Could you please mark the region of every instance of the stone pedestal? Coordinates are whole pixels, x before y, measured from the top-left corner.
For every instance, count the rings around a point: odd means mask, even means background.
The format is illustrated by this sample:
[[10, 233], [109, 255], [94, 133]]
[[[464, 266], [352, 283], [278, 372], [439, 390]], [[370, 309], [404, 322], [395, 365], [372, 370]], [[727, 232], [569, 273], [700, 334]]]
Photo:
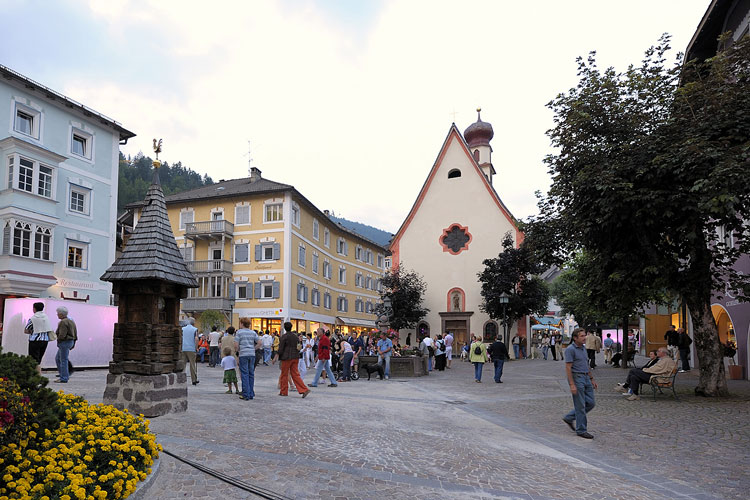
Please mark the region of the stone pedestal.
[[104, 404], [110, 404], [119, 409], [127, 409], [134, 414], [142, 414], [147, 417], [154, 417], [172, 413], [183, 412], [187, 410], [187, 380], [185, 371], [178, 373], [174, 373], [154, 375], [142, 375], [126, 373], [120, 374], [108, 374], [103, 400]]
[[[391, 378], [396, 377], [416, 377], [429, 375], [428, 366], [428, 361], [427, 357], [411, 356], [399, 356], [401, 357], [392, 356], [390, 365], [391, 369]], [[378, 359], [377, 356], [363, 356], [359, 358], [360, 364], [377, 364]]]

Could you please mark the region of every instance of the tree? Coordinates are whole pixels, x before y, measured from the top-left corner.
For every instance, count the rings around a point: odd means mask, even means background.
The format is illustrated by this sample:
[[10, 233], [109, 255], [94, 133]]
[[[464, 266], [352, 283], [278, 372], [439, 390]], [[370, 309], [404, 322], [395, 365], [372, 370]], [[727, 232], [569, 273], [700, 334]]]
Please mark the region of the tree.
[[[426, 290], [426, 285], [421, 275], [413, 271], [407, 270], [401, 262], [397, 267], [386, 273], [381, 280], [383, 288], [380, 293], [381, 301], [387, 297], [390, 298], [392, 311], [389, 318], [391, 328], [397, 331], [404, 329], [414, 328], [420, 320], [426, 316], [429, 310], [422, 305], [423, 297]], [[382, 314], [383, 306], [382, 302], [375, 307], [376, 314]]]
[[226, 319], [224, 315], [220, 312], [215, 310], [207, 310], [202, 312], [199, 318], [199, 324], [201, 328], [201, 331], [206, 332], [211, 330], [215, 326], [221, 328], [225, 323]]
[[[555, 126], [547, 133], [557, 151], [545, 159], [554, 181], [546, 197], [540, 200], [540, 215], [525, 228], [534, 248], [550, 260], [563, 261], [582, 249], [598, 264], [589, 268], [591, 280], [604, 286], [605, 301], [619, 300], [623, 310], [638, 310], [668, 291], [681, 295], [693, 318], [696, 352], [700, 362], [700, 380], [695, 393], [710, 396], [727, 394], [721, 347], [710, 307], [712, 291], [723, 290], [728, 279], [741, 298], [747, 301], [748, 279], [732, 268], [739, 255], [750, 250], [750, 236], [744, 229], [750, 202], [750, 178], [746, 175], [750, 137], [750, 39], [746, 38], [704, 63], [682, 67], [679, 60], [668, 68], [664, 60], [669, 47], [669, 37], [665, 34], [656, 46], [649, 49], [639, 67], [630, 66], [624, 73], [598, 70], [593, 52], [585, 62], [579, 58], [579, 85], [548, 103], [555, 115]], [[717, 232], [734, 231], [734, 246], [716, 239]], [[680, 75], [685, 85], [678, 86]]]
[[[599, 295], [594, 295], [588, 279], [590, 275], [581, 270], [581, 266], [576, 264], [575, 260], [550, 284], [550, 293], [560, 307], [563, 314], [569, 314], [575, 317], [576, 322], [583, 328], [598, 328], [604, 324], [612, 323], [617, 317], [598, 302]], [[576, 256], [580, 260], [583, 256]]]
[[[529, 248], [522, 244], [519, 248], [515, 248], [513, 239], [510, 233], [506, 233], [502, 241], [503, 249], [496, 258], [486, 259], [482, 262], [486, 268], [478, 274], [481, 290], [482, 302], [479, 309], [485, 312], [493, 319], [501, 321], [508, 331], [513, 322], [533, 313], [544, 314], [548, 310], [549, 292], [546, 282], [537, 276], [542, 270]], [[501, 302], [501, 296], [504, 293], [509, 294], [507, 305]]]

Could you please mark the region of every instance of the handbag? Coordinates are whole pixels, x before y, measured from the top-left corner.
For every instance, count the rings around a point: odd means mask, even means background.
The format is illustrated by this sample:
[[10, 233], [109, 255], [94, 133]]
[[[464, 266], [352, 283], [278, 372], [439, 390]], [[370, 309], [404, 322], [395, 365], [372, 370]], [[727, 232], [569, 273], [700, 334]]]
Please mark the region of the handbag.
[[49, 331], [48, 334], [49, 341], [55, 341], [57, 340], [57, 336], [55, 331]]

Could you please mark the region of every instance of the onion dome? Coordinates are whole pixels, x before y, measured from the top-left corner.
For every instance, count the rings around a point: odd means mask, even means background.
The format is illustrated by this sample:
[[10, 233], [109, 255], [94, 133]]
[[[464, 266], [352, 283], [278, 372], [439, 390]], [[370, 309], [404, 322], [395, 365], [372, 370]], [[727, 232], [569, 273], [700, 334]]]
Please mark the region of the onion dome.
[[470, 147], [481, 146], [483, 145], [488, 146], [490, 141], [494, 135], [493, 129], [490, 123], [484, 122], [482, 121], [480, 116], [481, 108], [477, 108], [478, 118], [477, 122], [470, 125], [464, 132], [464, 137]]

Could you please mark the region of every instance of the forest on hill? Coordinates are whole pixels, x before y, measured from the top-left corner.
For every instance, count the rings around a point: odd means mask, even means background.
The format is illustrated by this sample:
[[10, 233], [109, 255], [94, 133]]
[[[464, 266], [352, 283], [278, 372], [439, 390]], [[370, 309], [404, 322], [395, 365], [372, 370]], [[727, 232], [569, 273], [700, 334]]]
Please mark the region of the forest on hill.
[[[118, 214], [123, 212], [126, 205], [133, 202], [143, 200], [152, 181], [153, 175], [152, 159], [140, 153], [134, 157], [126, 157], [120, 152], [119, 167], [118, 204]], [[171, 165], [167, 162], [163, 162], [159, 170], [160, 182], [165, 195], [168, 195], [193, 189], [215, 183], [206, 173], [202, 176], [178, 162]]]

